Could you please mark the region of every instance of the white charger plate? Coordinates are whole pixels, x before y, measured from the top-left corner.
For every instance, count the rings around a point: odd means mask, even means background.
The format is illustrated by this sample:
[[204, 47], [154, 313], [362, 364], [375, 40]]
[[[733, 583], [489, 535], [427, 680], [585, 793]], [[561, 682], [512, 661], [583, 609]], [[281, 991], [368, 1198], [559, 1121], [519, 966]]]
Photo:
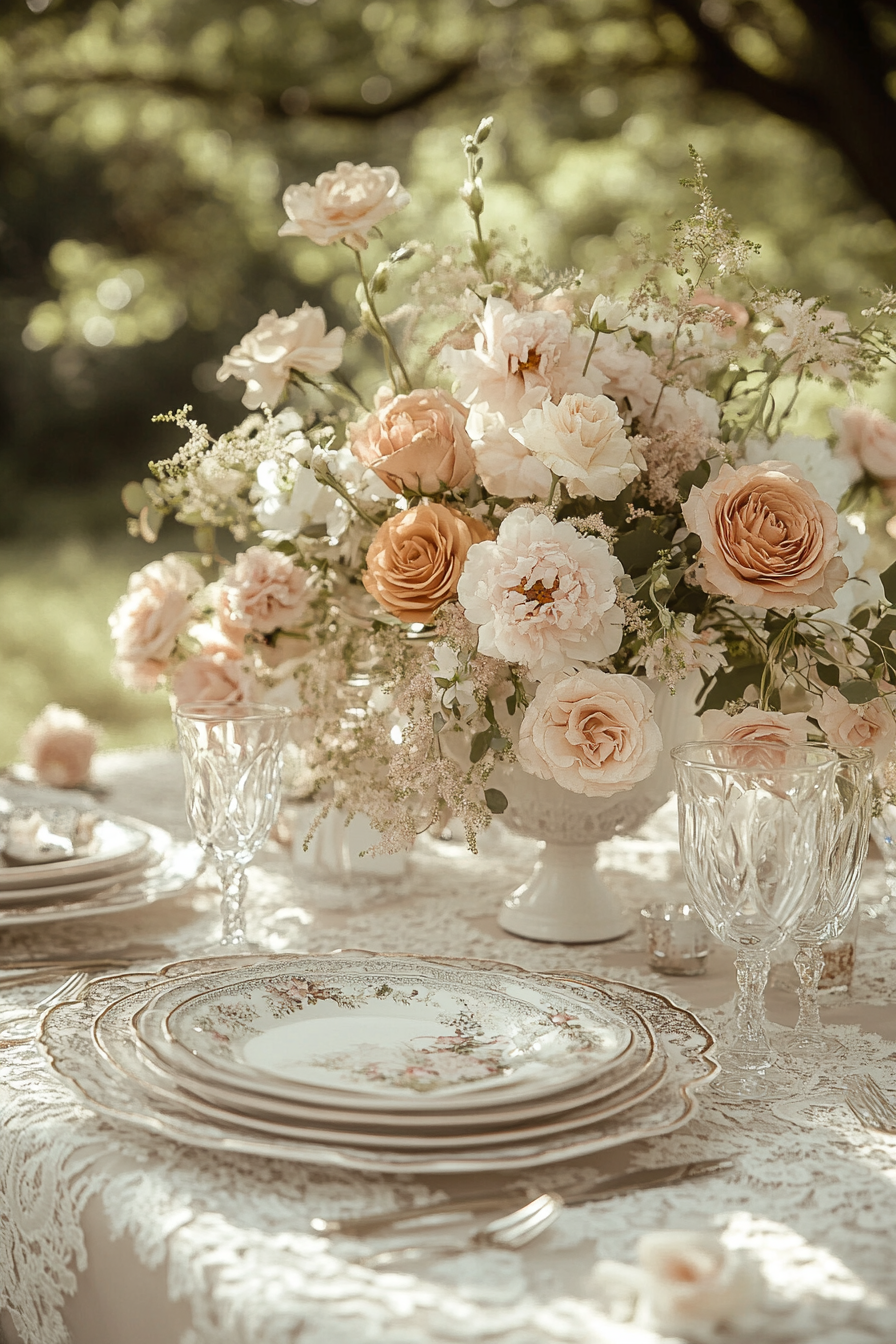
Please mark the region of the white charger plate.
[[[199, 970], [189, 973], [189, 987], [180, 980], [161, 986], [134, 1015], [137, 1053], [156, 1080], [216, 1105], [290, 1123], [331, 1123], [350, 1130], [366, 1118], [367, 1125], [382, 1129], [450, 1132], [479, 1130], [555, 1116], [612, 1096], [624, 1087], [629, 1088], [647, 1069], [657, 1051], [655, 1035], [643, 1018], [627, 1008], [619, 1009], [605, 993], [601, 1001], [612, 1006], [632, 1032], [632, 1044], [611, 1067], [600, 1072], [596, 1079], [533, 1101], [513, 1101], [513, 1091], [471, 1095], [464, 1109], [429, 1112], [383, 1109], [389, 1105], [374, 1097], [360, 1103], [337, 1092], [322, 1091], [292, 1083], [273, 1083], [265, 1077], [247, 1086], [223, 1073], [219, 1060], [210, 1065], [185, 1053], [166, 1038], [163, 1027], [170, 1008], [181, 1003], [191, 987], [195, 991], [235, 985], [244, 973], [235, 968], [221, 971]], [[308, 959], [297, 954], [279, 954], [266, 964], [282, 977], [306, 972]], [[566, 1010], [576, 1015], [582, 1007], [572, 993], [552, 982], [545, 982], [543, 988]], [[539, 985], [537, 977], [510, 978], [510, 992], [526, 994]], [[96, 1044], [104, 1051], [105, 1041], [101, 1015], [97, 1023]], [[494, 983], [493, 972], [488, 973], [488, 983]], [[598, 996], [596, 991], [589, 991], [591, 1001]]]
[[0, 892], [16, 892], [35, 887], [57, 886], [101, 876], [109, 876], [134, 866], [139, 856], [148, 850], [151, 840], [150, 829], [146, 824], [133, 819], [106, 814], [98, 819], [91, 842], [91, 851], [87, 856], [35, 864], [7, 864], [0, 857]]
[[343, 1095], [343, 1103], [368, 1110], [374, 1102], [391, 1111], [440, 1111], [466, 1107], [469, 1094], [481, 1094], [482, 1102], [521, 1101], [555, 1093], [598, 1076], [632, 1047], [632, 1030], [607, 1005], [581, 1005], [504, 973], [450, 969], [406, 960], [330, 957], [306, 958], [300, 974], [267, 973], [235, 984], [191, 995], [169, 1012], [162, 1029], [171, 1044], [180, 1047], [187, 1066], [190, 1054], [250, 1090], [267, 1092], [273, 1084]]
[[[100, 1113], [173, 1140], [221, 1152], [235, 1152], [357, 1170], [414, 1173], [439, 1173], [520, 1170], [576, 1158], [674, 1131], [696, 1116], [698, 1092], [719, 1070], [710, 1053], [715, 1040], [695, 1015], [654, 991], [584, 976], [567, 985], [575, 991], [593, 985], [651, 1021], [670, 1064], [665, 1080], [649, 1098], [614, 1116], [565, 1134], [446, 1155], [384, 1150], [374, 1152], [345, 1144], [333, 1136], [319, 1143], [262, 1135], [233, 1124], [215, 1124], [151, 1094], [114, 1067], [93, 1047], [90, 1034], [98, 1013], [125, 995], [142, 988], [149, 999], [160, 978], [135, 975], [99, 978], [88, 986], [83, 999], [48, 1010], [41, 1021], [40, 1048], [54, 1071], [82, 1101]], [[122, 1046], [136, 1047], [131, 1022], [125, 1019], [118, 1026]], [[165, 968], [176, 977], [178, 967]]]
[[11, 890], [0, 891], [0, 910], [7, 906], [13, 906], [27, 902], [40, 901], [44, 903], [73, 900], [94, 895], [133, 883], [143, 873], [157, 864], [161, 856], [153, 848], [148, 848], [136, 864], [118, 872], [75, 882], [67, 882], [39, 887], [30, 886]]

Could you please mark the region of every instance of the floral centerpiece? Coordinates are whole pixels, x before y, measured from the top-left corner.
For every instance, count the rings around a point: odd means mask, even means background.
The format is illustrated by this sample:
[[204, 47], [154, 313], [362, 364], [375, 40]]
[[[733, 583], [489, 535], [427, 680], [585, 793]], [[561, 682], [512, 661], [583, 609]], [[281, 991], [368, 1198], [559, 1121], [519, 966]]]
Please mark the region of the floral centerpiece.
[[[409, 198], [393, 168], [345, 163], [285, 192], [282, 234], [342, 248], [358, 279], [355, 340], [374, 339], [386, 372], [371, 398], [342, 373], [346, 333], [305, 302], [287, 317], [268, 312], [224, 359], [217, 377], [244, 381], [248, 418], [216, 439], [185, 410], [168, 417], [186, 434], [181, 450], [124, 492], [134, 532], [154, 540], [166, 514], [193, 528], [195, 550], [170, 554], [135, 574], [111, 618], [118, 674], [133, 688], [167, 685], [175, 699], [230, 704], [249, 699], [283, 702], [296, 708], [308, 781], [341, 806], [368, 814], [387, 851], [407, 846], [447, 808], [462, 819], [470, 842], [507, 801], [489, 782], [495, 763], [508, 764], [596, 800], [630, 789], [653, 773], [664, 747], [654, 712], [657, 689], [698, 681], [705, 734], [713, 738], [871, 745], [882, 762], [896, 743], [896, 570], [881, 576], [865, 567], [864, 503], [896, 474], [896, 425], [855, 397], [892, 360], [896, 294], [884, 293], [856, 328], [820, 300], [752, 286], [746, 270], [754, 250], [712, 200], [702, 165], [694, 155], [696, 208], [660, 256], [639, 242], [618, 268], [637, 266], [636, 280], [624, 289], [570, 270], [557, 275], [484, 229], [483, 150], [491, 121], [463, 141], [469, 169], [461, 193], [474, 223], [470, 239], [445, 248], [405, 242], [369, 260]], [[821, 439], [790, 431], [805, 393], [830, 403], [830, 436]], [[240, 547], [233, 561], [217, 553], [225, 530]], [[405, 301], [385, 309], [404, 276]]]

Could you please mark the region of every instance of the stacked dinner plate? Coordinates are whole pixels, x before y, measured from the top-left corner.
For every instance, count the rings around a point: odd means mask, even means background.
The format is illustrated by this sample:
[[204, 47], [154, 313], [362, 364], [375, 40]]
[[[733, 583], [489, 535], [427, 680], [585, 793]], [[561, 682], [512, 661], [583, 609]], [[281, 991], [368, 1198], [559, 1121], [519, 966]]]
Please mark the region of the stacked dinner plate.
[[507, 1169], [562, 1160], [675, 1129], [695, 1114], [695, 1091], [717, 1071], [708, 1054], [714, 1040], [696, 1018], [657, 993], [592, 977], [569, 978], [534, 974], [503, 965], [359, 953], [326, 955], [217, 958], [175, 964], [159, 975], [107, 977], [92, 984], [85, 1000], [52, 1008], [42, 1021], [41, 1044], [53, 1067], [93, 1108], [176, 1139], [215, 1148], [372, 1170], [434, 1172]]
[[78, 843], [62, 847], [66, 837], [53, 834], [65, 829], [60, 821], [45, 820], [37, 810], [32, 813], [36, 842], [29, 854], [35, 861], [22, 861], [21, 853], [8, 839], [0, 847], [0, 926], [48, 922], [131, 908], [179, 893], [195, 878], [202, 858], [196, 846], [176, 845], [168, 833], [145, 823], [107, 813], [79, 813], [69, 807], [71, 827], [78, 831]]

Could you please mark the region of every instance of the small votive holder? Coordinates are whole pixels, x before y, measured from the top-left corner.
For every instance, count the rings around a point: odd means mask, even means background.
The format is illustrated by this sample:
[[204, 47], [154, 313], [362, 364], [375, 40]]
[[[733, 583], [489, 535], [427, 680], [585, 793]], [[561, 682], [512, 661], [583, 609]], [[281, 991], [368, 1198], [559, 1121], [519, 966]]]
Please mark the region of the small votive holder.
[[707, 928], [694, 906], [687, 902], [657, 902], [641, 909], [641, 917], [646, 935], [649, 968], [664, 974], [676, 976], [692, 976], [705, 974], [710, 940]]

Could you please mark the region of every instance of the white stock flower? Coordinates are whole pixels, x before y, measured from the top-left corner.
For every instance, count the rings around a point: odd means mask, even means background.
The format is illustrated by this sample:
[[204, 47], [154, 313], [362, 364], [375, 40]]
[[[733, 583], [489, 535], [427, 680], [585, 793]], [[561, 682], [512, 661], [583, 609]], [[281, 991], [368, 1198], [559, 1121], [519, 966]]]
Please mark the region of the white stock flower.
[[603, 539], [580, 536], [568, 522], [555, 523], [547, 516], [522, 507], [504, 519], [496, 539], [471, 546], [458, 585], [458, 599], [471, 623], [479, 627], [479, 652], [522, 665], [538, 675], [561, 670], [573, 659], [600, 663], [618, 650], [622, 638], [623, 615], [617, 603], [616, 583], [624, 570]]
[[824, 501], [835, 509], [857, 474], [850, 462], [833, 454], [826, 440], [784, 434], [772, 445], [761, 435], [752, 436], [746, 444], [745, 460], [752, 464], [758, 464], [771, 458], [792, 463], [798, 467], [804, 478], [810, 481]]
[[306, 303], [287, 317], [280, 318], [274, 310], [260, 318], [258, 323], [224, 359], [217, 373], [218, 382], [233, 377], [246, 382], [247, 388], [242, 400], [245, 406], [254, 410], [264, 404], [273, 407], [281, 397], [292, 370], [317, 375], [333, 372], [342, 363], [345, 332], [340, 326], [327, 332], [325, 315], [322, 309], [312, 307]]
[[467, 420], [477, 472], [484, 486], [490, 493], [512, 499], [547, 498], [551, 487], [551, 473], [548, 467], [529, 451], [522, 439], [521, 427], [508, 428], [502, 417], [475, 408]]
[[355, 250], [366, 250], [368, 232], [386, 217], [404, 208], [410, 202], [410, 195], [401, 185], [397, 169], [389, 166], [373, 168], [366, 163], [356, 164], [342, 160], [334, 169], [320, 174], [314, 184], [306, 183], [290, 185], [283, 194], [283, 205], [289, 219], [279, 230], [279, 236], [303, 236], [322, 246], [343, 239]]
[[472, 349], [443, 348], [441, 360], [457, 377], [456, 397], [468, 406], [483, 402], [488, 410], [501, 414], [509, 426], [518, 422], [529, 409], [539, 405], [548, 396], [558, 398], [567, 392], [580, 392], [596, 397], [603, 389], [605, 378], [595, 366], [582, 375], [590, 344], [590, 332], [573, 329], [569, 316], [562, 312], [540, 310], [521, 312], [504, 299], [489, 298], [478, 324], [480, 328]]
[[267, 540], [293, 539], [311, 525], [325, 525], [338, 497], [332, 489], [319, 482], [310, 468], [300, 465], [297, 459], [291, 458], [286, 468], [276, 460], [270, 459], [260, 463], [256, 473], [256, 495], [255, 514], [261, 526], [261, 536]]
[[[449, 645], [443, 642], [432, 645], [433, 662], [430, 666], [430, 672], [433, 679], [433, 700], [449, 709], [456, 704], [460, 710], [476, 710], [478, 706], [469, 677], [469, 660], [460, 658], [456, 651]], [[447, 686], [438, 684], [447, 681]]]
[[528, 411], [523, 420], [522, 439], [528, 449], [556, 475], [562, 479], [571, 497], [588, 496], [603, 500], [615, 500], [623, 489], [641, 473], [644, 463], [628, 436], [614, 401], [605, 396], [590, 397], [576, 393], [563, 395], [557, 404], [545, 399], [541, 407]]

